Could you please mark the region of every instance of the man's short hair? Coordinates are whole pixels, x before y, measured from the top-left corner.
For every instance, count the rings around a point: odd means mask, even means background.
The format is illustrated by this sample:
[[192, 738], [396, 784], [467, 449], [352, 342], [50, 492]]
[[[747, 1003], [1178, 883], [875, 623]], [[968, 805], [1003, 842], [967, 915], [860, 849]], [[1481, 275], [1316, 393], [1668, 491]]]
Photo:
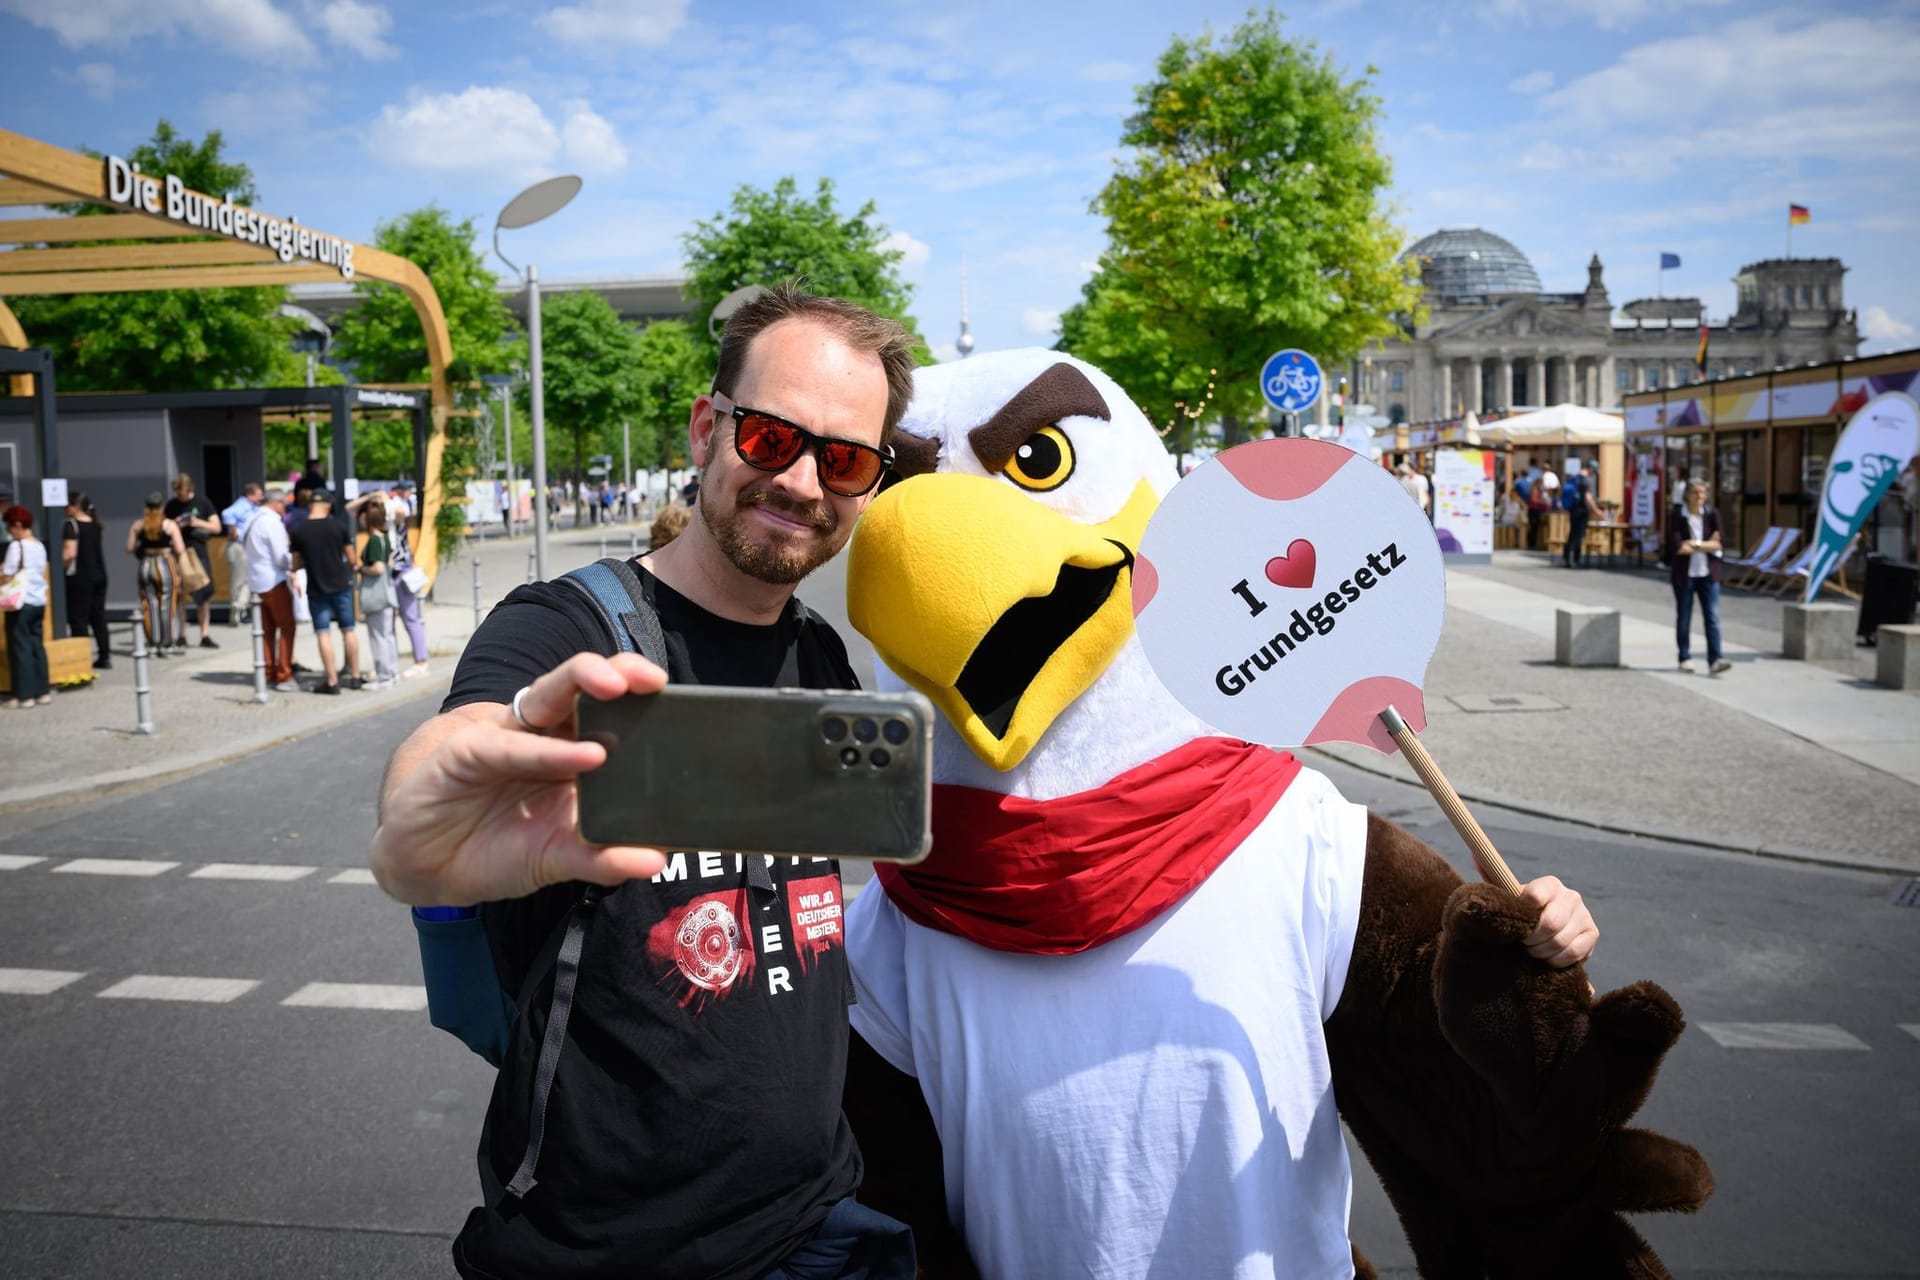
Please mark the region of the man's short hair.
[[284, 489], [276, 486], [267, 488], [264, 493], [263, 501], [268, 503], [282, 501], [287, 497]]
[[911, 396], [915, 338], [902, 324], [844, 299], [807, 294], [796, 281], [786, 281], [772, 288], [736, 310], [725, 325], [713, 388], [732, 398], [744, 368], [751, 343], [762, 331], [783, 320], [807, 318], [828, 327], [856, 351], [877, 355], [885, 373], [889, 394], [880, 442], [887, 443], [904, 414]]
[[262, 486], [256, 482], [249, 482], [244, 485], [242, 492], [244, 497], [258, 499], [262, 493]]

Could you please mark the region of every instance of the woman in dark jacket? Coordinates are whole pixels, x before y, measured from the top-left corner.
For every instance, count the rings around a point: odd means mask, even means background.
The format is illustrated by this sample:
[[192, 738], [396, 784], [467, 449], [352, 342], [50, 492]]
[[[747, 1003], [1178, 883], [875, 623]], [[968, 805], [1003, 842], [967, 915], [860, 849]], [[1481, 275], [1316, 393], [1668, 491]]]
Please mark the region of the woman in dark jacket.
[[1701, 604], [1710, 674], [1718, 675], [1731, 667], [1722, 657], [1718, 607], [1722, 571], [1723, 531], [1720, 513], [1707, 503], [1707, 484], [1698, 477], [1689, 481], [1684, 492], [1684, 506], [1676, 508], [1669, 517], [1665, 543], [1677, 611], [1676, 635], [1680, 670], [1693, 671], [1690, 655], [1691, 608], [1696, 596]]

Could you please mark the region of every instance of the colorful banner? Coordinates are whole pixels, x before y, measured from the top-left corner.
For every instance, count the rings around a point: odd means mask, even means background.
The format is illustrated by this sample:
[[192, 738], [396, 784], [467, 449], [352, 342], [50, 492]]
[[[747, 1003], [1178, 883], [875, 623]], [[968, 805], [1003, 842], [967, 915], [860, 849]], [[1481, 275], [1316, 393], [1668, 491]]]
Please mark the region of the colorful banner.
[[1433, 480], [1435, 532], [1443, 552], [1455, 554], [1490, 555], [1493, 548], [1495, 504], [1494, 455], [1490, 450], [1445, 448], [1435, 451]]
[[1920, 404], [1902, 392], [1885, 392], [1865, 404], [1849, 423], [1837, 441], [1826, 470], [1820, 506], [1820, 518], [1803, 602], [1812, 602], [1826, 576], [1842, 561], [1876, 506], [1920, 450]]

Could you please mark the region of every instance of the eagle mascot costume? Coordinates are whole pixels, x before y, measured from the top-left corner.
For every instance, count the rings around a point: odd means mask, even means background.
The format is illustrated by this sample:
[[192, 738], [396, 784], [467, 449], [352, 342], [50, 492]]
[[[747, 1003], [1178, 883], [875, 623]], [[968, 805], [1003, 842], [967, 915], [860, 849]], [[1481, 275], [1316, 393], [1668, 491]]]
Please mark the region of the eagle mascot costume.
[[1581, 966], [1555, 971], [1523, 949], [1538, 909], [1489, 885], [1468, 884], [1426, 844], [1342, 799], [1329, 781], [1288, 754], [1222, 736], [1187, 712], [1156, 679], [1135, 635], [1129, 570], [1149, 517], [1178, 476], [1151, 423], [1100, 369], [1050, 350], [1018, 350], [922, 369], [895, 443], [899, 477], [865, 512], [850, 548], [848, 614], [896, 679], [936, 704], [932, 854], [917, 866], [882, 866], [846, 922], [857, 996], [846, 1106], [868, 1164], [862, 1198], [913, 1225], [926, 1275], [1051, 1280], [1079, 1277], [1326, 1277], [1374, 1274], [1346, 1234], [1352, 1179], [1339, 1121], [1344, 1119], [1385, 1185], [1424, 1277], [1662, 1277], [1667, 1271], [1622, 1213], [1695, 1210], [1711, 1192], [1711, 1173], [1695, 1149], [1629, 1124], [1684, 1023], [1674, 1000], [1648, 981], [1595, 997]]

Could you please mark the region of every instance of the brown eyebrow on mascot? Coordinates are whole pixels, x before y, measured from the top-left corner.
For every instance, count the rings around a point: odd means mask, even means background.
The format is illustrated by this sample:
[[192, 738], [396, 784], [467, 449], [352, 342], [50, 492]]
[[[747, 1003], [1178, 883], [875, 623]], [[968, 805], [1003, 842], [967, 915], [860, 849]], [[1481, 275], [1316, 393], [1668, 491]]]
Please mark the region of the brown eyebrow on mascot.
[[1038, 1280], [1066, 1277], [1312, 1277], [1374, 1274], [1346, 1236], [1352, 1177], [1339, 1121], [1343, 1117], [1390, 1194], [1424, 1277], [1657, 1277], [1669, 1274], [1622, 1213], [1696, 1210], [1712, 1191], [1710, 1170], [1694, 1148], [1629, 1125], [1684, 1024], [1674, 1000], [1646, 981], [1594, 998], [1582, 966], [1555, 971], [1523, 949], [1538, 909], [1489, 885], [1469, 885], [1417, 838], [1354, 805], [1291, 755], [1221, 736], [1184, 710], [1151, 673], [1134, 634], [1128, 575], [1147, 519], [1177, 477], [1150, 423], [1102, 371], [1054, 352], [1029, 349], [922, 369], [897, 443], [906, 476], [873, 501], [850, 544], [849, 615], [897, 679], [936, 703], [934, 853], [917, 867], [883, 866], [846, 921], [857, 990], [846, 1108], [867, 1161], [863, 1199], [913, 1225], [926, 1275]]

